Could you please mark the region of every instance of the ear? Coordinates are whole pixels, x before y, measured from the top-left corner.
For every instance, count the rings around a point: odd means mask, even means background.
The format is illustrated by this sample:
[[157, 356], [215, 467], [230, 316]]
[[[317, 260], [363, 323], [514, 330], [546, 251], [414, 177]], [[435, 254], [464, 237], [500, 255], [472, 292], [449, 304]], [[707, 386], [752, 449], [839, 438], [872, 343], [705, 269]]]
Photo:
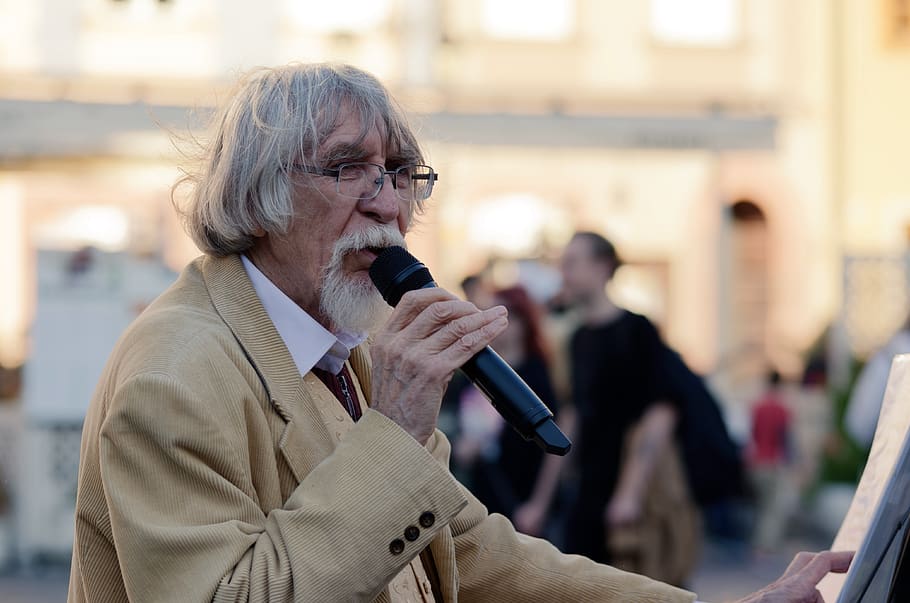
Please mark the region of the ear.
[[252, 235], [255, 237], [260, 238], [264, 237], [267, 233], [261, 226], [258, 226], [252, 231]]

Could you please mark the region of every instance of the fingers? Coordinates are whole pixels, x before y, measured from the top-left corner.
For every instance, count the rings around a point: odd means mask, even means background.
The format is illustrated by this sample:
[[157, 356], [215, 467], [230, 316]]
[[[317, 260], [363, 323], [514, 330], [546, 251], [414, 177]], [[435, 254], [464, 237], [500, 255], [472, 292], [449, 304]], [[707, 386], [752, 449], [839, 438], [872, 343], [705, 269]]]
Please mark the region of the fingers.
[[782, 579], [797, 573], [810, 563], [815, 556], [815, 553], [805, 552], [799, 552], [790, 563], [782, 576]]
[[831, 560], [831, 571], [837, 573], [847, 573], [854, 556], [854, 551], [838, 551], [836, 552], [827, 552]]
[[[389, 382], [398, 381], [397, 385], [389, 387], [389, 397], [400, 396], [403, 386], [428, 388], [427, 393], [443, 388], [454, 371], [506, 329], [508, 324], [506, 308], [499, 306], [482, 311], [472, 304], [456, 298], [445, 290], [433, 288], [406, 293], [388, 321], [376, 336], [371, 352], [375, 372], [388, 378]], [[385, 383], [374, 380], [374, 385]]]
[[797, 554], [781, 578], [765, 588], [741, 600], [740, 603], [777, 602], [801, 602], [824, 603], [822, 596], [816, 587], [820, 580], [830, 572], [844, 573], [848, 569], [853, 557], [853, 552], [845, 551], [834, 552], [828, 551], [817, 553], [802, 552]]
[[443, 289], [431, 288], [406, 293], [384, 326], [376, 335], [371, 351], [373, 362], [372, 377], [373, 408], [391, 418], [422, 444], [427, 441], [435, 426], [443, 391], [454, 371], [507, 328], [507, 310], [501, 306], [481, 311], [474, 305], [459, 299]]
[[[458, 342], [469, 348], [485, 345], [507, 324], [506, 309], [500, 305], [480, 312], [471, 305], [467, 309], [463, 307], [453, 308], [448, 301], [432, 305], [422, 312], [412, 324], [409, 336], [419, 339], [432, 339], [440, 351]], [[461, 304], [467, 302], [455, 302]]]
[[853, 552], [845, 551], [835, 552], [827, 551], [817, 553], [799, 552], [785, 571], [783, 578], [787, 578], [798, 573], [815, 584], [830, 572], [843, 573], [847, 571], [853, 556]]
[[439, 288], [407, 292], [384, 328], [385, 333], [399, 339], [399, 343], [404, 349], [418, 344], [423, 353], [450, 353], [456, 356], [452, 359], [465, 361], [503, 331], [507, 325], [505, 308], [498, 306], [482, 311], [469, 302], [464, 301]]
[[392, 331], [400, 330], [411, 324], [429, 305], [440, 302], [453, 302], [445, 307], [451, 308], [453, 312], [460, 308], [462, 314], [471, 311], [475, 313], [478, 309], [474, 305], [458, 298], [444, 289], [437, 287], [410, 291], [404, 294], [392, 314], [387, 324], [387, 328]]

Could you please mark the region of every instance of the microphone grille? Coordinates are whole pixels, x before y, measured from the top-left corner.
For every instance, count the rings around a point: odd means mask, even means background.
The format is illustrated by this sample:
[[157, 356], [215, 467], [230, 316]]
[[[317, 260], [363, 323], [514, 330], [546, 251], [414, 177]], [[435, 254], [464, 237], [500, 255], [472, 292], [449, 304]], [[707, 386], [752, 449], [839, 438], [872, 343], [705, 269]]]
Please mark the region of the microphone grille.
[[384, 249], [370, 267], [369, 272], [371, 279], [385, 300], [392, 306], [396, 305], [405, 292], [432, 284], [432, 277], [424, 265], [406, 250], [398, 245]]

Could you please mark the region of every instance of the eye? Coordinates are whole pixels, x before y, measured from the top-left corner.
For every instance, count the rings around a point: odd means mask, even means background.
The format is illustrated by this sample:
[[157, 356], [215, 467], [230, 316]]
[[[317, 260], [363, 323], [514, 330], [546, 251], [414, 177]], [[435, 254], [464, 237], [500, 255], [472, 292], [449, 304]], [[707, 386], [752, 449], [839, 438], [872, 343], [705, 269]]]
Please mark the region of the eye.
[[344, 164], [338, 167], [339, 172], [338, 176], [339, 180], [348, 181], [357, 181], [362, 180], [365, 176], [366, 165], [354, 163], [355, 164]]

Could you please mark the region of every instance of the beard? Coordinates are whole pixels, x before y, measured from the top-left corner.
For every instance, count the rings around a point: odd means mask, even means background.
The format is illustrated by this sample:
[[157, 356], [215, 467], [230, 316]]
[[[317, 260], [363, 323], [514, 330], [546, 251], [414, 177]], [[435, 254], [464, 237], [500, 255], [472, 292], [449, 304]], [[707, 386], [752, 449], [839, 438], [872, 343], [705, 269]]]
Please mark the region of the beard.
[[341, 237], [334, 245], [331, 259], [323, 274], [320, 296], [320, 311], [332, 324], [335, 329], [353, 332], [374, 332], [389, 316], [391, 309], [371, 281], [356, 279], [345, 273], [343, 265], [346, 254], [367, 248], [383, 248], [391, 246], [405, 246], [404, 238], [396, 228], [391, 226], [373, 225], [362, 231], [348, 234]]

